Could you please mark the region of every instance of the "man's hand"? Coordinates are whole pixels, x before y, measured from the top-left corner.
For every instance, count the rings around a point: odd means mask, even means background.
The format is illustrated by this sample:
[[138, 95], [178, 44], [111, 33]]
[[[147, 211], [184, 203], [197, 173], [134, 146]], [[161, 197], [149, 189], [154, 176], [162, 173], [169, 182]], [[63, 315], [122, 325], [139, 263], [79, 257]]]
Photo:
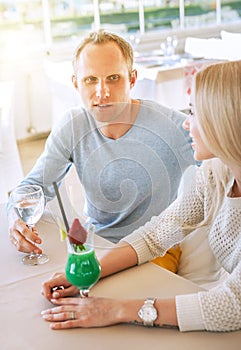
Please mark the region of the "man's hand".
[[36, 228], [34, 227], [33, 229], [28, 227], [21, 219], [13, 217], [9, 218], [9, 235], [11, 243], [17, 248], [17, 250], [25, 253], [29, 253], [33, 252], [37, 254], [41, 254], [42, 252], [41, 248], [38, 247], [34, 244], [41, 244], [42, 242], [41, 238], [39, 236]]

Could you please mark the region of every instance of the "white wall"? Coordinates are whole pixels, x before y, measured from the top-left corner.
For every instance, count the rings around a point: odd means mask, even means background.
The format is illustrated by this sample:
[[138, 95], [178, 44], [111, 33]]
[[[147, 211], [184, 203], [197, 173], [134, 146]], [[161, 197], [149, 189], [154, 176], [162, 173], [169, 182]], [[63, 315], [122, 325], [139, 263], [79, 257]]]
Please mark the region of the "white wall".
[[31, 128], [37, 132], [35, 133], [40, 133], [49, 131], [51, 127], [51, 95], [48, 81], [44, 73], [43, 64], [43, 60], [40, 54], [37, 58], [35, 55], [31, 56], [18, 59], [13, 56], [8, 62], [1, 63], [0, 68], [0, 80], [5, 81], [13, 81], [15, 86], [14, 103], [14, 114], [15, 134], [17, 139], [22, 139], [32, 135]]

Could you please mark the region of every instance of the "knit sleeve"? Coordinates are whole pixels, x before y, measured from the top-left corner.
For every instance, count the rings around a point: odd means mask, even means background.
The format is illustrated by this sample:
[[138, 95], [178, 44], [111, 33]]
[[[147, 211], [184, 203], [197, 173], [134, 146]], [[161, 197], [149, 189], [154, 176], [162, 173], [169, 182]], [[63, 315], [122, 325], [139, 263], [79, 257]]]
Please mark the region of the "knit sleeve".
[[219, 332], [241, 330], [241, 292], [240, 288], [241, 284], [241, 260], [236, 267], [224, 283], [217, 288], [191, 295], [184, 295], [176, 296], [176, 305], [179, 328], [182, 331], [202, 330], [213, 331], [221, 331]]
[[202, 170], [197, 168], [196, 173], [196, 179], [190, 187], [189, 191], [185, 193], [185, 192], [179, 197], [164, 211], [158, 216], [153, 217], [148, 223], [136, 230], [130, 235], [122, 239], [129, 243], [136, 251], [138, 258], [138, 263], [140, 264], [150, 260], [158, 256], [163, 256], [168, 249], [182, 240], [184, 236], [191, 231], [183, 228], [186, 226], [190, 226], [195, 225], [202, 221], [204, 217], [204, 205], [203, 203], [204, 183]]

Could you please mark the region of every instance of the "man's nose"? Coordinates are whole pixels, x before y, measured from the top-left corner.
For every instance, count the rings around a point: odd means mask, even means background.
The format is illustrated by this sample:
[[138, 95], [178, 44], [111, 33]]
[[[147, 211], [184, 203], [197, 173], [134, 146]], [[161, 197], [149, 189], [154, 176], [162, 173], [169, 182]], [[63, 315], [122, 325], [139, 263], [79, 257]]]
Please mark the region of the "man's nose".
[[110, 92], [108, 86], [104, 83], [106, 82], [101, 81], [97, 84], [96, 89], [96, 97], [101, 98], [106, 98], [110, 96]]

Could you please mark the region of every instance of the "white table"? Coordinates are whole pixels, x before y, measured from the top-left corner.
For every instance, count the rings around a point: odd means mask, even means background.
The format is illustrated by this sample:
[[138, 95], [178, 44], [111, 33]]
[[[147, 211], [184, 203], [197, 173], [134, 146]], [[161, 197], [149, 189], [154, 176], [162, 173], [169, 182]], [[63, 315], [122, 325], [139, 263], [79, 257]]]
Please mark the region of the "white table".
[[[159, 103], [178, 110], [183, 110], [188, 109], [190, 100], [190, 91], [192, 84], [192, 80], [194, 73], [209, 64], [217, 62], [219, 60], [205, 59], [195, 60], [191, 57], [182, 57], [175, 55], [171, 58], [159, 56], [150, 56], [152, 55], [138, 58], [136, 60], [135, 66], [138, 72], [138, 80], [133, 90], [132, 97], [149, 98], [154, 100]], [[150, 64], [147, 62], [150, 58]]]
[[178, 55], [174, 56], [173, 59], [157, 55], [150, 55], [141, 56], [136, 58], [135, 67], [138, 73], [138, 79], [132, 93], [133, 97], [146, 98], [152, 99], [161, 104], [168, 106], [168, 107], [180, 110], [188, 108], [189, 102], [189, 96], [187, 93], [184, 69], [192, 60], [182, 59], [182, 61]]
[[[54, 271], [63, 271], [66, 259], [66, 248], [64, 242], [60, 242], [58, 229], [54, 222], [48, 217], [44, 217], [39, 224], [39, 230], [44, 239], [43, 250], [50, 255], [50, 260], [47, 264], [40, 266], [28, 267], [21, 264], [22, 253], [16, 252], [14, 247], [9, 243], [8, 236], [7, 221], [4, 206], [0, 204], [0, 264], [1, 268], [0, 289], [0, 350], [17, 350], [22, 349], [26, 350], [61, 349], [88, 349], [109, 350], [132, 349], [145, 350], [149, 348], [154, 349], [205, 350], [239, 350], [241, 342], [241, 332], [225, 333], [192, 332], [182, 333], [174, 329], [161, 329], [155, 328], [151, 329], [132, 325], [118, 325], [104, 328], [88, 329], [78, 329], [54, 331], [49, 328], [49, 323], [44, 321], [40, 315], [40, 311], [52, 305], [40, 295], [41, 283], [51, 276]], [[191, 293], [200, 290], [198, 286], [151, 263], [147, 263], [141, 266], [130, 269], [101, 280], [93, 289], [92, 294], [101, 296], [122, 297], [172, 296], [183, 293]], [[97, 240], [98, 245], [106, 241]]]

